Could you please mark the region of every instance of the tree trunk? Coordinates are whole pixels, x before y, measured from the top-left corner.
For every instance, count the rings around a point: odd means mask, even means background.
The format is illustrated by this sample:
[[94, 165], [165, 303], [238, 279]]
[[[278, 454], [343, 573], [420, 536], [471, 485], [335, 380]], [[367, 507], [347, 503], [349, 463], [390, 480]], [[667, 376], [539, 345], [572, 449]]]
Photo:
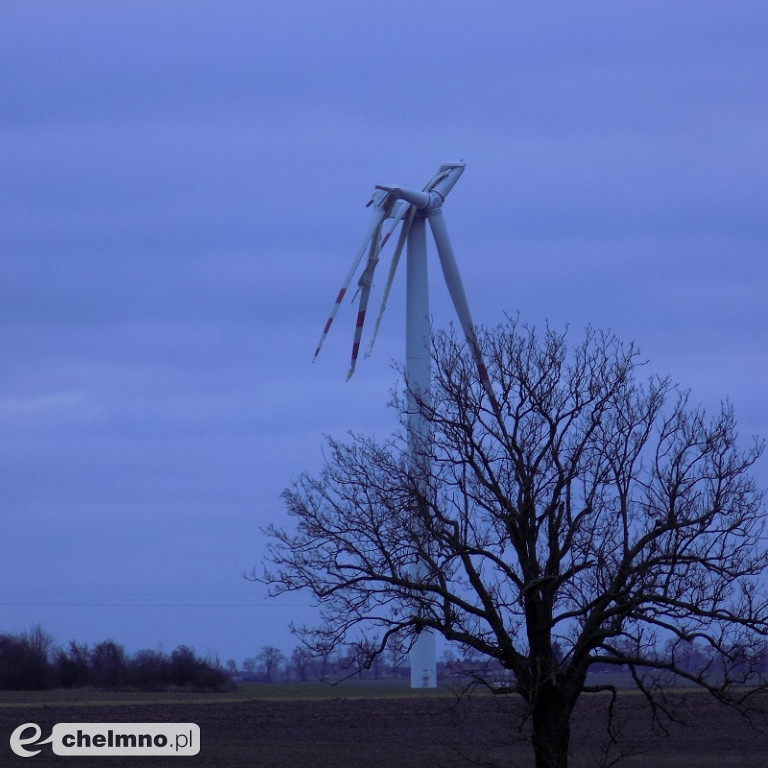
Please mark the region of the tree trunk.
[[536, 768], [567, 768], [570, 737], [570, 720], [572, 709], [559, 687], [553, 683], [542, 686], [533, 705], [532, 716], [533, 733], [532, 738]]

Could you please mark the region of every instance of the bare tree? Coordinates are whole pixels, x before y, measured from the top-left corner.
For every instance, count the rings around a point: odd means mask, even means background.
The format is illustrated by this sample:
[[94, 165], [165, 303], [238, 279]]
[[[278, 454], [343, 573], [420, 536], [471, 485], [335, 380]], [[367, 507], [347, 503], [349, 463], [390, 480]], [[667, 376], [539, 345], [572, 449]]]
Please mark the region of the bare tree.
[[268, 645], [263, 647], [256, 657], [256, 661], [260, 665], [263, 675], [263, 679], [267, 682], [273, 682], [276, 676], [285, 660], [284, 654], [278, 648]]
[[255, 674], [257, 663], [255, 658], [251, 657], [244, 659], [242, 666], [248, 680], [253, 678]]
[[310, 675], [313, 666], [315, 666], [316, 658], [309, 649], [302, 645], [297, 645], [291, 653], [290, 660], [290, 669], [294, 671], [298, 680], [302, 681], [306, 681]]
[[[383, 443], [357, 436], [347, 444], [331, 439], [321, 477], [301, 476], [284, 496], [296, 530], [269, 527], [273, 543], [263, 579], [274, 593], [308, 589], [320, 603], [323, 625], [298, 629], [309, 644], [351, 643], [381, 654], [393, 637], [410, 639], [428, 627], [465, 649], [499, 661], [515, 679], [510, 689], [526, 701], [537, 768], [565, 768], [568, 759], [571, 714], [581, 693], [612, 689], [586, 680], [592, 664], [625, 666], [649, 704], [655, 723], [663, 726], [669, 716], [659, 675], [667, 673], [702, 687], [722, 701], [743, 709], [759, 687], [751, 660], [762, 654], [768, 623], [765, 576], [768, 565], [763, 500], [750, 471], [763, 450], [761, 442], [738, 448], [733, 410], [726, 402], [710, 418], [668, 379], [643, 373], [635, 345], [624, 345], [612, 335], [591, 330], [571, 349], [564, 335], [547, 328], [542, 334], [511, 321], [482, 336], [481, 344], [496, 397], [488, 399], [470, 350], [452, 334], [438, 334], [433, 345], [433, 395], [419, 405], [431, 424], [430, 482], [414, 477], [406, 455], [407, 433]], [[706, 651], [708, 665], [693, 672], [687, 662], [692, 642]], [[396, 395], [395, 404], [404, 412], [406, 397]], [[609, 722], [609, 740], [617, 737]]]
[[403, 637], [396, 636], [391, 636], [387, 646], [387, 655], [389, 659], [389, 666], [392, 676], [396, 677], [400, 676], [400, 669], [405, 666], [408, 659], [408, 645]]
[[107, 640], [95, 645], [91, 652], [90, 660], [93, 676], [97, 685], [104, 688], [115, 688], [124, 683], [126, 672], [126, 654], [123, 646], [111, 640]]

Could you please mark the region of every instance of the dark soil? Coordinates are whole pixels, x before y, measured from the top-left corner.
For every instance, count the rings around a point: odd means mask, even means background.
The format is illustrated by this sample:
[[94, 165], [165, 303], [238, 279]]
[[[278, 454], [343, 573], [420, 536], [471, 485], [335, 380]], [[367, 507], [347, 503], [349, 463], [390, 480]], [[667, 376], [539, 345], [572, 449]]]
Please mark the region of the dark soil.
[[[450, 697], [410, 697], [379, 699], [334, 699], [303, 701], [265, 700], [153, 703], [0, 706], [0, 766], [38, 768], [52, 765], [103, 766], [195, 766], [199, 768], [308, 768], [313, 767], [352, 768], [390, 766], [398, 768], [477, 765], [532, 766], [531, 754], [522, 734], [512, 726], [520, 711], [515, 701], [487, 696], [457, 701]], [[623, 722], [624, 745], [635, 750], [620, 765], [658, 768], [713, 767], [765, 768], [768, 764], [768, 735], [752, 729], [746, 721], [701, 694], [692, 694], [679, 712], [690, 724], [675, 727], [666, 739], [653, 733], [640, 696], [626, 693], [621, 699], [617, 718]], [[201, 754], [183, 758], [128, 757], [70, 758], [55, 756], [46, 745], [35, 758], [19, 758], [9, 750], [10, 733], [25, 721], [39, 724], [45, 737], [56, 722], [195, 722], [201, 727]], [[606, 696], [593, 696], [580, 705], [574, 718], [572, 767], [595, 765], [605, 738]]]

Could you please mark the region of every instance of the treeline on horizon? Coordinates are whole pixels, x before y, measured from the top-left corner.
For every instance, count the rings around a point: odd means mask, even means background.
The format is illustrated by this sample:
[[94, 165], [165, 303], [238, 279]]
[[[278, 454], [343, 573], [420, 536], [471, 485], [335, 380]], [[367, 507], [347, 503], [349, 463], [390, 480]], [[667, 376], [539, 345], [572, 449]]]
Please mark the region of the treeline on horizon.
[[181, 645], [169, 654], [153, 650], [142, 650], [129, 655], [123, 646], [112, 640], [106, 640], [91, 647], [71, 640], [66, 647], [55, 647], [53, 637], [38, 626], [31, 630], [18, 634], [0, 633], [0, 690], [43, 690], [55, 688], [82, 688], [158, 690], [177, 689], [226, 691], [234, 687], [231, 677], [218, 662], [199, 657], [187, 646]]
[[[223, 691], [236, 689], [238, 683], [266, 683], [296, 681], [326, 681], [353, 677], [371, 679], [408, 676], [410, 671], [407, 654], [402, 648], [394, 647], [364, 666], [353, 649], [312, 653], [305, 647], [297, 646], [288, 657], [277, 647], [266, 645], [255, 656], [247, 658], [239, 666], [233, 658], [223, 664], [217, 659], [198, 657], [190, 647], [182, 644], [169, 654], [154, 650], [142, 650], [129, 655], [122, 645], [112, 640], [106, 640], [91, 647], [72, 640], [64, 647], [54, 645], [54, 638], [38, 626], [19, 634], [0, 633], [0, 690], [44, 690], [56, 688], [93, 688], [97, 689]], [[496, 681], [510, 677], [498, 664], [466, 650], [459, 657], [450, 649], [445, 649], [437, 663], [438, 678], [467, 677]], [[658, 656], [649, 650], [646, 658], [665, 658], [674, 651], [679, 669], [694, 673], [718, 674], [706, 647], [694, 641], [681, 648], [665, 648]], [[732, 649], [729, 659], [734, 669], [747, 669], [761, 680], [768, 678], [768, 641], [748, 657], [737, 648]], [[596, 662], [589, 673], [628, 672], [626, 665]], [[559, 644], [555, 643], [555, 658], [562, 659]]]

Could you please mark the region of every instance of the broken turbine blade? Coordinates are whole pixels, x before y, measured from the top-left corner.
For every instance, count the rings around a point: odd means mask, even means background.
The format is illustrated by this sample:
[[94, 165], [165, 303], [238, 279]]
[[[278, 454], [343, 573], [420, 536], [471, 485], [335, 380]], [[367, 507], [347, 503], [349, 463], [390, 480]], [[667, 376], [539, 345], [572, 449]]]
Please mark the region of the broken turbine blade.
[[372, 239], [378, 239], [382, 224], [391, 211], [391, 206], [385, 205], [388, 195], [383, 192], [375, 192], [368, 205], [375, 204], [375, 208], [363, 241], [355, 256], [351, 267], [338, 294], [317, 345], [313, 358], [316, 359], [323, 345], [335, 317], [364, 254]]
[[350, 368], [347, 374], [347, 381], [353, 376], [358, 356], [362, 333], [365, 321], [375, 268], [379, 261], [381, 225], [380, 224], [370, 241], [369, 256], [365, 269], [358, 283], [360, 290], [360, 298], [357, 318], [354, 335]]
[[386, 308], [387, 301], [393, 282], [397, 267], [417, 209], [415, 206], [409, 206], [407, 215], [405, 218], [392, 260], [379, 311], [376, 319], [372, 336], [364, 356], [367, 357], [371, 354], [378, 332], [383, 314]]

